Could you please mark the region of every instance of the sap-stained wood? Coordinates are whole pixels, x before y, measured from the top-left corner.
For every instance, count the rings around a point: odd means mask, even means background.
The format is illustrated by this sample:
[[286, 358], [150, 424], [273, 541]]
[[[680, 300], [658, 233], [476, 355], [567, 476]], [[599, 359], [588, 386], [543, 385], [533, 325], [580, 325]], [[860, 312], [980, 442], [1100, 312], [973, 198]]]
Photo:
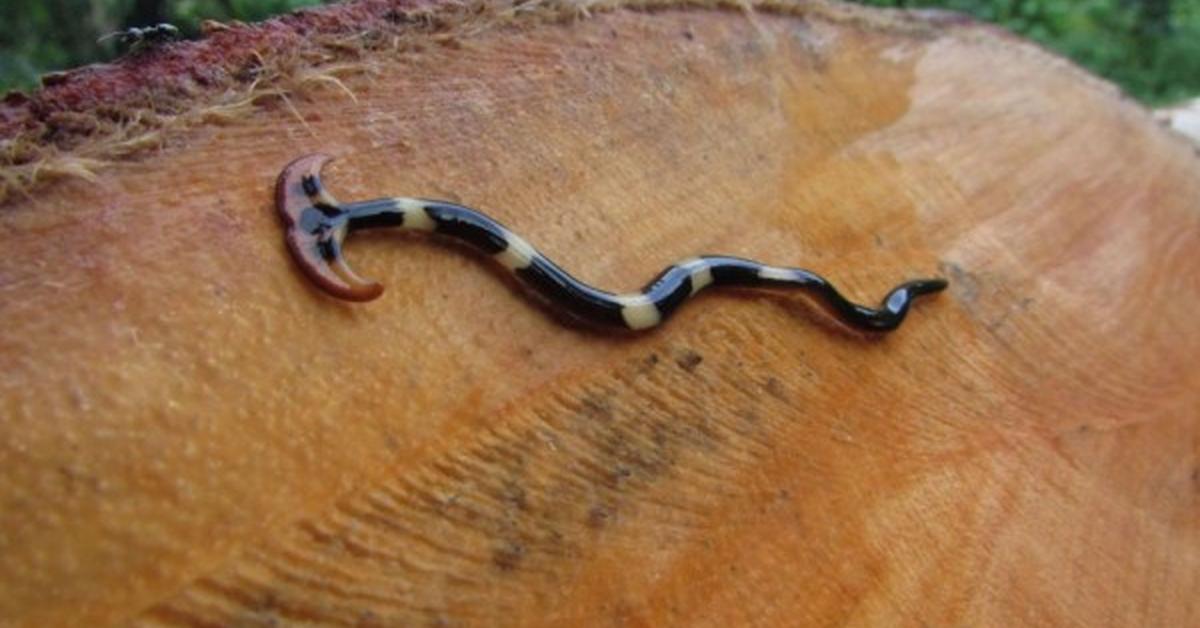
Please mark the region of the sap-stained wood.
[[[0, 269], [0, 616], [7, 625], [498, 625], [1196, 625], [1200, 613], [1200, 158], [1111, 88], [1032, 46], [982, 27], [930, 19], [928, 28], [897, 28], [865, 9], [857, 19], [696, 9], [598, 12], [587, 19], [520, 24], [458, 39], [457, 45], [369, 57], [376, 72], [348, 82], [358, 101], [330, 88], [230, 126], [195, 129], [187, 140], [84, 181], [48, 186], [0, 211], [5, 254]], [[870, 341], [837, 331], [793, 297], [705, 293], [658, 332], [620, 339], [565, 328], [505, 284], [484, 259], [419, 239], [357, 236], [349, 252], [357, 269], [390, 285], [377, 303], [341, 304], [312, 289], [289, 262], [271, 204], [271, 181], [291, 157], [318, 149], [339, 156], [326, 181], [346, 199], [395, 194], [451, 198], [490, 212], [591, 283], [632, 289], [669, 262], [698, 252], [723, 252], [816, 269], [858, 300], [875, 299], [896, 281], [940, 272], [952, 281], [949, 292], [919, 304], [896, 335]]]

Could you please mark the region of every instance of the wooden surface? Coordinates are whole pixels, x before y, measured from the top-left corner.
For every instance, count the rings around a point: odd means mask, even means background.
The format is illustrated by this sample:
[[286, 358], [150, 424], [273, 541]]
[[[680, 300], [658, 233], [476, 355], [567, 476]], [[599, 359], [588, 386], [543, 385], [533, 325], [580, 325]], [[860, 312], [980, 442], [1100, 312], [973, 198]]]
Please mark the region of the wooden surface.
[[[730, 11], [699, 8], [601, 11], [576, 21], [527, 22], [458, 37], [455, 44], [365, 57], [374, 72], [345, 81], [357, 98], [324, 89], [226, 126], [203, 126], [154, 154], [118, 164], [95, 181], [54, 184], [0, 209], [0, 570], [0, 623], [15, 626], [135, 624], [216, 626], [321, 625], [1197, 625], [1200, 603], [1200, 158], [1136, 105], [1064, 61], [989, 28], [934, 17], [901, 21], [864, 10]], [[689, 304], [661, 331], [619, 339], [565, 328], [510, 288], [484, 259], [418, 238], [355, 236], [347, 247], [355, 267], [389, 286], [377, 303], [340, 304], [309, 287], [289, 261], [271, 202], [272, 179], [293, 156], [319, 150], [338, 156], [325, 182], [343, 200], [399, 194], [450, 198], [488, 211], [582, 278], [613, 289], [635, 288], [670, 261], [707, 251], [812, 267], [858, 300], [873, 301], [899, 280], [942, 273], [950, 291], [917, 306], [899, 333], [871, 341], [840, 332], [795, 298], [712, 292]]]

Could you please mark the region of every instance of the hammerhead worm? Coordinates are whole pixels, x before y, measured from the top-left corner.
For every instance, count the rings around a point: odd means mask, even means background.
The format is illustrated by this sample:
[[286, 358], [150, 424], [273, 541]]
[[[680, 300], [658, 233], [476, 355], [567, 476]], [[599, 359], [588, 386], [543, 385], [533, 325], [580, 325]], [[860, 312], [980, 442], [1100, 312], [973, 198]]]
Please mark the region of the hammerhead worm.
[[319, 172], [331, 157], [313, 153], [296, 159], [283, 169], [276, 184], [276, 205], [286, 229], [286, 242], [296, 262], [307, 277], [330, 295], [352, 301], [368, 301], [381, 296], [383, 285], [357, 276], [342, 255], [342, 242], [351, 231], [388, 227], [434, 232], [460, 240], [495, 258], [534, 291], [581, 320], [603, 326], [641, 330], [661, 324], [687, 299], [709, 285], [800, 289], [811, 295], [845, 325], [862, 331], [883, 332], [894, 330], [902, 323], [914, 298], [943, 290], [948, 282], [939, 278], [908, 281], [891, 290], [876, 309], [848, 301], [827, 281], [809, 270], [769, 266], [752, 260], [720, 255], [702, 255], [670, 265], [638, 293], [612, 294], [579, 281], [533, 248], [529, 243], [483, 213], [451, 202], [413, 198], [391, 197], [341, 204], [322, 185]]

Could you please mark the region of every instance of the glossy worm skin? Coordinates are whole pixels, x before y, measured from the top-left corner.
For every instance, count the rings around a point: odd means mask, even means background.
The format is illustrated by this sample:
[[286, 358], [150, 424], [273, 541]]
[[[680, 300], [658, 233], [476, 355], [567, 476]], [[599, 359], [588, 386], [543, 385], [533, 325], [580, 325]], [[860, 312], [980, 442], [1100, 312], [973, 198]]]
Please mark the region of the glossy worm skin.
[[613, 294], [582, 283], [533, 248], [529, 243], [483, 213], [450, 202], [411, 198], [385, 198], [340, 204], [320, 183], [320, 170], [330, 157], [314, 153], [295, 160], [282, 171], [276, 186], [276, 206], [286, 227], [288, 248], [304, 273], [328, 294], [355, 302], [375, 299], [384, 291], [379, 283], [362, 279], [349, 268], [342, 254], [342, 243], [348, 232], [388, 227], [434, 232], [465, 242], [497, 260], [539, 294], [581, 320], [601, 326], [643, 331], [667, 320], [685, 300], [708, 286], [736, 286], [803, 290], [815, 298], [846, 326], [863, 331], [887, 332], [901, 325], [915, 297], [941, 291], [948, 285], [944, 279], [925, 279], [906, 282], [893, 289], [876, 309], [849, 302], [827, 280], [805, 269], [769, 266], [747, 259], [716, 255], [694, 257], [669, 266], [638, 293]]

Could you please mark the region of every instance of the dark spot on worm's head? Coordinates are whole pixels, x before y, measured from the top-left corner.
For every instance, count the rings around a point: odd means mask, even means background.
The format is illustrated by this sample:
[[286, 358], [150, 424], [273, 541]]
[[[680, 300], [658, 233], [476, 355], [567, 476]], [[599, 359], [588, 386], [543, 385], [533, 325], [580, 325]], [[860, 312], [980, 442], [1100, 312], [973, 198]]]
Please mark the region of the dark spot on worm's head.
[[311, 197], [320, 194], [321, 188], [317, 178], [313, 175], [308, 174], [301, 176], [301, 185], [305, 194]]
[[499, 547], [494, 550], [492, 556], [492, 562], [500, 569], [504, 571], [513, 571], [518, 568], [523, 558], [525, 552], [525, 548], [521, 543], [514, 541], [506, 541]]
[[307, 207], [300, 214], [297, 227], [306, 234], [314, 235], [318, 234], [322, 229], [326, 228], [328, 222], [324, 213], [314, 207]]
[[694, 372], [697, 367], [703, 362], [703, 356], [690, 349], [684, 349], [676, 358], [676, 362], [679, 367], [690, 373]]

